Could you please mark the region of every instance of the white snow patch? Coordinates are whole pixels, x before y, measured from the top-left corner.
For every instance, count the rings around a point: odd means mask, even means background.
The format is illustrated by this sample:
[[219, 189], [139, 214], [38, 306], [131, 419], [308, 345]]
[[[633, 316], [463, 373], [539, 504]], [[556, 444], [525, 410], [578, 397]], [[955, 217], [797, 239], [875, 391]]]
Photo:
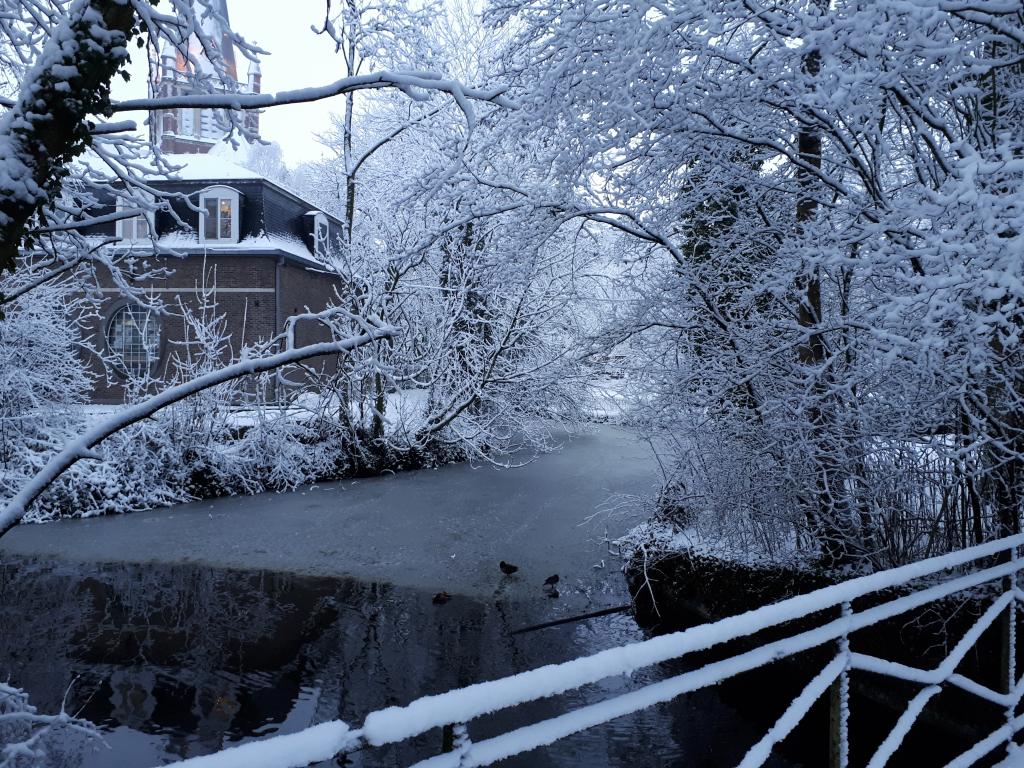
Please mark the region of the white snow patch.
[[319, 268], [327, 268], [324, 264], [314, 258], [313, 254], [300, 240], [281, 235], [272, 235], [264, 234], [243, 238], [237, 243], [201, 243], [195, 234], [178, 231], [160, 237], [157, 241], [159, 249], [177, 251], [192, 251], [201, 250], [214, 253], [281, 251], [302, 259]]
[[264, 179], [262, 175], [243, 166], [227, 159], [217, 154], [163, 154], [164, 159], [173, 166], [183, 166], [175, 172], [173, 178], [192, 181], [203, 180], [255, 180]]
[[996, 765], [995, 768], [1024, 768], [1024, 750], [1020, 750], [1018, 749], [1008, 756], [1001, 762]]
[[314, 763], [331, 760], [339, 753], [352, 747], [357, 737], [343, 721], [331, 721], [308, 728], [297, 733], [274, 737], [266, 740], [251, 742], [213, 754], [189, 759], [175, 764], [184, 768], [302, 768]]

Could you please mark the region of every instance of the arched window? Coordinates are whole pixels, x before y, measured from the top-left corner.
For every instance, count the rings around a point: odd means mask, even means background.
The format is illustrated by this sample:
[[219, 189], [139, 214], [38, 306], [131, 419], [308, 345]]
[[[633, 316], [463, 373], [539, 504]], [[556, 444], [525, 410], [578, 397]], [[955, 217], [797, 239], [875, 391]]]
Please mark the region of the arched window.
[[237, 243], [239, 238], [239, 193], [233, 189], [221, 186], [208, 189], [200, 194], [200, 242], [209, 243]]
[[106, 332], [107, 346], [117, 359], [118, 363], [126, 372], [137, 375], [147, 373], [156, 362], [159, 356], [160, 340], [160, 322], [155, 313], [143, 307], [130, 304], [117, 308], [108, 321]]

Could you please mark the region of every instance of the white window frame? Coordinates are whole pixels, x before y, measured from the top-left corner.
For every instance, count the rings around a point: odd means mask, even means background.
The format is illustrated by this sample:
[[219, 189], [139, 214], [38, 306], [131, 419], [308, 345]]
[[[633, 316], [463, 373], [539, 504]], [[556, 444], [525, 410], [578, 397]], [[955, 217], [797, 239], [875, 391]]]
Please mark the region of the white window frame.
[[[141, 241], [148, 242], [155, 238], [154, 218], [151, 211], [143, 211], [138, 216], [116, 220], [116, 235], [119, 240], [135, 243]], [[138, 208], [139, 206], [133, 202], [118, 198], [116, 207], [118, 212]], [[140, 222], [146, 225], [146, 234], [139, 237], [138, 230]]]
[[[313, 217], [313, 237], [314, 255], [320, 257], [326, 257], [328, 254], [330, 235], [330, 225], [328, 217], [323, 212], [316, 212]], [[325, 230], [321, 236], [321, 229]]]
[[[237, 190], [224, 186], [215, 186], [204, 190], [199, 196], [199, 221], [198, 234], [200, 243], [218, 244], [239, 243], [240, 196]], [[219, 217], [217, 224], [218, 237], [208, 237], [206, 231], [207, 215], [207, 204], [208, 200], [230, 201], [231, 208], [230, 225], [230, 237], [221, 236], [221, 223]], [[221, 206], [218, 202], [218, 211]]]

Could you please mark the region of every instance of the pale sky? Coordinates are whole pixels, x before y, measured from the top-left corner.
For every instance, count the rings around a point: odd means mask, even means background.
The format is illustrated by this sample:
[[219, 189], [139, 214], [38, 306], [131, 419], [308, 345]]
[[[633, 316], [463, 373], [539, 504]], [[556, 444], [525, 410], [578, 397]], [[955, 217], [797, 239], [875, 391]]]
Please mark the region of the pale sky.
[[[263, 92], [273, 92], [329, 83], [344, 76], [343, 68], [334, 52], [334, 43], [328, 37], [316, 35], [310, 28], [313, 24], [322, 23], [326, 0], [228, 0], [228, 9], [233, 29], [271, 54], [261, 60]], [[328, 130], [330, 112], [341, 110], [340, 97], [315, 103], [277, 107], [265, 111], [261, 118], [261, 134], [264, 139], [277, 142], [282, 146], [287, 164], [292, 167], [301, 162], [322, 156], [325, 150], [316, 142], [315, 134]], [[136, 51], [131, 84], [125, 84], [118, 79], [114, 87], [114, 98], [144, 97], [146, 85], [146, 63]], [[238, 56], [239, 77], [244, 80], [249, 62]]]

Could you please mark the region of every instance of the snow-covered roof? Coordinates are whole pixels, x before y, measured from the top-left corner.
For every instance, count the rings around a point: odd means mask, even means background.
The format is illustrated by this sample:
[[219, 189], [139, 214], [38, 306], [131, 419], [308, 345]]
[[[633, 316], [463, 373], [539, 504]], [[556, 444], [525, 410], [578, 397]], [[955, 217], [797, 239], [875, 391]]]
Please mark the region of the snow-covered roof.
[[[178, 169], [169, 177], [173, 180], [177, 179], [193, 181], [208, 180], [257, 180], [265, 178], [260, 174], [244, 166], [247, 155], [243, 152], [234, 152], [218, 148], [207, 154], [172, 154], [166, 153], [162, 155], [165, 161]], [[110, 167], [91, 151], [87, 151], [74, 161], [95, 173], [115, 180]], [[152, 168], [152, 158], [144, 158], [140, 161], [132, 161], [144, 168], [148, 166], [153, 170], [145, 176], [151, 179], [167, 178]]]
[[[177, 169], [173, 174], [167, 175], [154, 171], [146, 177], [153, 181], [261, 181], [308, 205], [308, 201], [298, 192], [280, 181], [248, 168], [245, 164], [249, 158], [249, 145], [241, 144], [236, 148], [227, 143], [218, 143], [207, 154], [180, 154], [162, 153], [164, 160]], [[92, 152], [88, 151], [74, 161], [97, 175], [104, 177], [111, 182], [117, 182], [108, 165]], [[330, 218], [337, 222], [335, 217], [323, 212]], [[148, 163], [145, 158], [141, 163]]]
[[304, 243], [298, 239], [280, 235], [269, 235], [265, 234], [243, 238], [237, 243], [227, 243], [219, 242], [208, 245], [200, 242], [195, 234], [179, 231], [159, 237], [155, 243], [159, 249], [185, 253], [208, 252], [215, 255], [236, 253], [248, 255], [259, 254], [282, 254], [299, 261], [305, 266], [324, 269], [325, 265], [314, 257]]
[[[236, 148], [227, 143], [220, 143], [212, 148], [210, 152], [205, 154], [162, 154], [166, 161], [176, 167], [181, 166], [170, 178], [171, 180], [202, 181], [261, 180], [309, 206], [309, 202], [300, 193], [278, 180], [270, 178], [245, 166], [249, 156], [249, 147], [243, 143]], [[319, 210], [330, 218], [335, 218]]]
[[164, 159], [173, 166], [181, 166], [179, 170], [175, 171], [173, 178], [192, 181], [209, 180], [256, 180], [265, 179], [262, 175], [250, 169], [215, 154], [163, 154]]

